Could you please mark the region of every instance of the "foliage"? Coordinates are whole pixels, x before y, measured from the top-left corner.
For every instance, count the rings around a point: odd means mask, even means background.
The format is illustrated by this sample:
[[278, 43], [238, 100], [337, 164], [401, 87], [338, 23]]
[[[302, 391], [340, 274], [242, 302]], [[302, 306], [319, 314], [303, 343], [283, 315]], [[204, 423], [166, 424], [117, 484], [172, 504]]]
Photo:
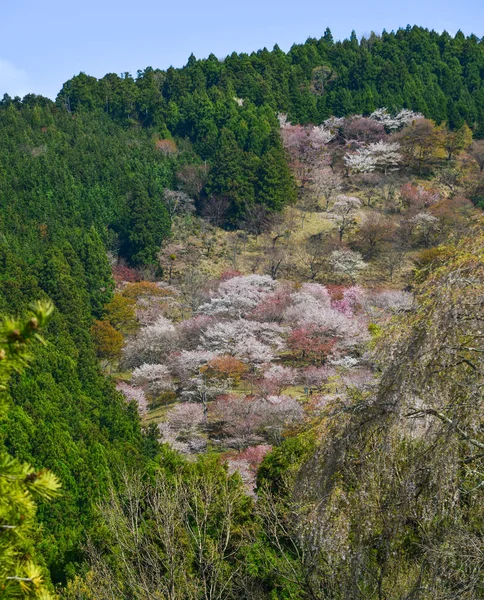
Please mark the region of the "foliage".
[[112, 360], [119, 358], [124, 344], [124, 336], [118, 331], [107, 321], [95, 321], [91, 328], [91, 334], [93, 337], [97, 352], [99, 357], [103, 359]]
[[[297, 565], [308, 588], [306, 598], [378, 598], [391, 595], [446, 599], [478, 597], [483, 589], [481, 548], [482, 530], [482, 432], [479, 425], [482, 408], [482, 359], [483, 239], [480, 233], [453, 248], [417, 290], [417, 305], [407, 310], [378, 338], [376, 354], [383, 371], [378, 385], [328, 404], [320, 424], [321, 443], [318, 450], [301, 468], [291, 489], [290, 502], [280, 507], [279, 536], [290, 536], [297, 549]], [[273, 544], [281, 549], [280, 537], [272, 536]], [[266, 458], [267, 465], [274, 460], [274, 453]]]
[[[36, 550], [32, 547], [35, 536], [36, 500], [51, 500], [57, 496], [61, 485], [59, 479], [51, 472], [45, 469], [38, 469], [11, 456], [4, 447], [0, 447], [0, 528], [2, 532], [0, 544], [0, 583], [2, 598], [42, 598], [46, 600], [52, 597], [48, 591], [45, 581], [49, 579], [44, 569], [36, 563]], [[5, 395], [8, 382], [14, 373], [20, 373], [32, 359], [30, 347], [33, 341], [42, 342], [38, 332], [45, 327], [52, 314], [53, 308], [50, 303], [38, 304], [32, 306], [29, 316], [21, 320], [3, 318], [0, 331], [0, 418], [4, 421], [9, 407]]]

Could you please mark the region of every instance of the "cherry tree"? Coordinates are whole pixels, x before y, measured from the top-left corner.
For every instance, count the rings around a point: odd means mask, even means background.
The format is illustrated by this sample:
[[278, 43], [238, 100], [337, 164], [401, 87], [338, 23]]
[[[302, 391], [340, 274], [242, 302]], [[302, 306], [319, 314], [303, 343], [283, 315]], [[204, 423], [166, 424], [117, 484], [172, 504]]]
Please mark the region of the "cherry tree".
[[174, 405], [167, 413], [166, 420], [158, 424], [159, 433], [162, 441], [169, 444], [177, 451], [187, 454], [198, 453], [206, 450], [206, 441], [201, 432], [205, 420], [203, 408], [201, 404], [193, 402], [184, 402]]
[[201, 314], [203, 315], [197, 315], [181, 322], [178, 326], [178, 330], [180, 337], [180, 345], [186, 350], [193, 350], [197, 349], [200, 343], [203, 332], [205, 329], [215, 322], [215, 317]]
[[300, 381], [307, 389], [315, 388], [319, 389], [327, 380], [334, 372], [331, 368], [325, 365], [320, 367], [312, 366], [306, 368], [301, 371], [299, 375]]
[[225, 321], [216, 323], [204, 332], [202, 342], [202, 348], [221, 354], [230, 354], [250, 363], [251, 362], [258, 364], [271, 361], [275, 350], [280, 351], [284, 346], [283, 336], [286, 332], [285, 328], [275, 323], [263, 323], [242, 319], [234, 321]]
[[337, 339], [332, 331], [327, 328], [322, 327], [312, 324], [308, 324], [292, 330], [287, 342], [288, 347], [302, 359], [309, 359], [319, 363], [323, 362], [332, 352], [337, 342]]
[[413, 310], [415, 306], [414, 296], [410, 292], [395, 290], [387, 290], [380, 292], [367, 295], [363, 302], [363, 308], [368, 314], [371, 320], [379, 320], [385, 313], [391, 316], [400, 312], [404, 312]]
[[346, 249], [341, 250], [332, 251], [331, 258], [331, 263], [334, 271], [339, 274], [347, 276], [351, 281], [354, 284], [360, 273], [363, 270], [367, 267], [367, 263], [364, 262], [361, 253]]
[[343, 294], [343, 298], [332, 301], [332, 307], [347, 316], [353, 316], [355, 309], [363, 303], [365, 295], [364, 290], [358, 286], [353, 286], [344, 290]]
[[194, 201], [184, 191], [176, 191], [168, 189], [165, 189], [163, 193], [163, 199], [166, 207], [171, 219], [172, 219], [177, 215], [185, 215], [192, 214], [195, 210]]
[[284, 389], [294, 385], [297, 383], [297, 372], [294, 368], [281, 365], [273, 364], [265, 372], [259, 384], [259, 388], [263, 393], [265, 395], [280, 395]]
[[350, 196], [340, 195], [333, 206], [332, 211], [335, 216], [338, 229], [339, 240], [342, 241], [344, 234], [351, 230], [356, 225], [355, 215], [356, 211], [361, 207], [361, 202], [358, 198]]
[[225, 438], [225, 445], [241, 449], [261, 442], [264, 438], [271, 443], [281, 443], [283, 432], [289, 427], [301, 422], [304, 416], [303, 408], [297, 400], [289, 396], [281, 395], [273, 395], [266, 398], [252, 398], [230, 395], [219, 397], [209, 407], [211, 421], [217, 423], [217, 429]]
[[257, 407], [258, 403], [255, 399], [231, 394], [219, 396], [209, 407], [210, 420], [219, 437], [225, 438], [225, 444], [240, 450], [248, 446], [261, 443], [263, 440], [258, 433], [261, 422], [262, 416], [257, 413]]
[[439, 222], [436, 217], [426, 212], [420, 212], [410, 219], [409, 221], [413, 227], [413, 231], [418, 244], [421, 244], [426, 247], [430, 246], [433, 237], [437, 231]]
[[298, 327], [305, 326], [310, 326], [322, 331], [330, 335], [340, 336], [351, 335], [355, 334], [355, 325], [352, 320], [337, 310], [331, 307], [329, 299], [319, 300], [312, 295], [304, 291], [295, 293], [292, 297], [293, 303], [286, 311], [285, 316], [288, 322], [294, 324]]
[[119, 381], [116, 385], [116, 389], [123, 394], [123, 395], [128, 402], [134, 402], [137, 406], [139, 413], [143, 415], [147, 412], [148, 408], [148, 404], [144, 390], [129, 384], [127, 382]]
[[281, 115], [279, 119], [281, 126], [281, 135], [283, 143], [290, 157], [290, 165], [297, 178], [304, 186], [312, 177], [312, 172], [316, 167], [320, 167], [325, 161], [327, 157], [325, 150], [327, 145], [336, 135], [324, 124], [317, 126], [312, 126], [292, 125], [288, 123], [286, 115]]
[[309, 295], [310, 296], [326, 307], [329, 307], [331, 300], [330, 295], [326, 287], [318, 283], [308, 282], [303, 283], [300, 289], [300, 293]]
[[354, 117], [346, 119], [342, 128], [342, 134], [347, 144], [366, 144], [379, 141], [386, 136], [384, 124], [376, 120], [356, 115]]
[[283, 437], [283, 433], [289, 428], [301, 422], [304, 417], [304, 412], [300, 403], [293, 397], [286, 395], [272, 395], [260, 400], [256, 404], [255, 411], [260, 421], [260, 426], [263, 430], [267, 441], [273, 444], [281, 444]]
[[184, 385], [189, 378], [199, 374], [200, 373], [200, 369], [216, 356], [214, 352], [206, 350], [183, 350], [171, 354], [167, 359], [167, 364], [172, 374]]
[[246, 276], [235, 277], [222, 282], [209, 302], [201, 305], [198, 309], [199, 314], [224, 316], [231, 317], [240, 318], [247, 315], [260, 303], [264, 296], [274, 291], [277, 285], [277, 281], [266, 275], [250, 275]]
[[308, 136], [310, 145], [316, 154], [316, 158], [322, 152], [329, 142], [334, 139], [334, 134], [328, 129], [324, 125], [314, 126], [309, 128]]
[[439, 191], [435, 189], [427, 189], [420, 185], [416, 185], [409, 182], [402, 186], [400, 193], [403, 206], [411, 210], [421, 210], [430, 206], [439, 201], [440, 197]]
[[129, 340], [125, 347], [124, 352], [123, 362], [126, 367], [131, 368], [139, 366], [145, 363], [158, 364], [163, 357], [175, 350], [178, 345], [179, 339], [178, 333], [173, 323], [161, 315], [154, 324], [141, 329], [134, 337]]
[[249, 316], [252, 319], [263, 322], [282, 322], [284, 311], [291, 302], [290, 295], [290, 288], [287, 286], [281, 285], [273, 292], [265, 295]]
[[311, 190], [318, 200], [323, 197], [325, 210], [327, 211], [332, 198], [342, 189], [343, 181], [340, 175], [327, 168], [322, 168], [324, 169], [317, 170], [311, 180]]
[[397, 170], [402, 160], [402, 156], [399, 152], [400, 146], [399, 142], [386, 142], [382, 140], [369, 144], [367, 150], [370, 154], [375, 162], [376, 168], [384, 172], [385, 174], [389, 171]]
[[192, 377], [185, 381], [185, 386], [181, 393], [181, 397], [183, 401], [194, 402], [198, 402], [202, 405], [204, 417], [204, 419], [207, 419], [208, 413], [208, 402], [225, 393], [229, 387], [229, 382], [226, 380], [222, 380], [206, 377], [202, 374], [199, 375]]
[[232, 454], [225, 455], [227, 462], [229, 474], [238, 472], [241, 477], [249, 495], [256, 497], [255, 491], [257, 471], [266, 454], [272, 450], [272, 446], [265, 444], [259, 444], [257, 445], [248, 447], [234, 455]]
[[132, 371], [132, 381], [138, 386], [142, 388], [151, 396], [156, 396], [163, 392], [170, 391], [174, 389], [173, 381], [169, 370], [166, 365], [158, 364], [144, 364]]
[[368, 173], [374, 171], [376, 168], [376, 159], [370, 154], [366, 148], [360, 148], [355, 151], [345, 154], [344, 158], [344, 162], [347, 169], [354, 173]]
[[381, 123], [382, 123], [386, 130], [390, 132], [396, 131], [412, 123], [416, 120], [424, 118], [422, 114], [414, 112], [408, 109], [403, 109], [393, 116], [386, 108], [379, 108], [372, 113], [369, 118]]
[[330, 131], [336, 136], [339, 130], [343, 128], [346, 122], [345, 117], [341, 117], [331, 116], [323, 122], [326, 129]]
[[358, 149], [354, 152], [346, 154], [344, 158], [345, 164], [348, 169], [355, 173], [366, 173], [379, 170], [385, 173], [399, 169], [402, 157], [399, 152], [400, 144], [397, 142], [386, 142], [381, 140]]

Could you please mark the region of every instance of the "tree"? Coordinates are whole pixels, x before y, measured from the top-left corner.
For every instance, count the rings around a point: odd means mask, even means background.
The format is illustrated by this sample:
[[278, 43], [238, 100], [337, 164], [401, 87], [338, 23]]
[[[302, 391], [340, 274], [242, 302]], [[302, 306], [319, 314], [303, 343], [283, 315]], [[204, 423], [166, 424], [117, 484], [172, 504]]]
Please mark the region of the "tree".
[[295, 183], [289, 169], [284, 151], [279, 140], [273, 142], [273, 147], [264, 154], [260, 162], [257, 177], [256, 196], [257, 202], [269, 208], [269, 210], [279, 212], [285, 206], [293, 203], [296, 199], [296, 192]]
[[356, 225], [355, 214], [357, 210], [361, 206], [361, 202], [358, 198], [349, 196], [339, 195], [331, 211], [335, 214], [339, 238], [340, 243], [345, 235]]
[[173, 390], [173, 382], [168, 368], [166, 365], [156, 364], [144, 364], [139, 367], [135, 368], [132, 373], [132, 379], [135, 385], [142, 387], [151, 397], [155, 397], [161, 393], [164, 392]]
[[324, 362], [326, 358], [330, 355], [337, 341], [334, 332], [328, 331], [328, 328], [317, 326], [312, 324], [308, 324], [298, 328], [293, 329], [287, 341], [288, 347], [294, 352], [299, 354], [302, 360], [310, 360], [320, 364]]
[[243, 209], [246, 203], [252, 204], [255, 200], [254, 179], [254, 167], [259, 161], [251, 155], [243, 151], [237, 143], [234, 133], [227, 128], [223, 128], [218, 141], [214, 167], [210, 171], [206, 188], [207, 197], [226, 198], [229, 203], [229, 218], [236, 221], [243, 216]]
[[258, 386], [262, 388], [264, 395], [271, 395], [280, 396], [285, 389], [296, 384], [297, 382], [297, 372], [293, 368], [281, 365], [273, 365], [265, 371], [262, 379]]
[[156, 265], [158, 253], [163, 242], [170, 234], [171, 225], [170, 218], [161, 194], [152, 196], [140, 181], [136, 181], [131, 191], [128, 206], [129, 214], [121, 246], [121, 252], [133, 266], [141, 266]]
[[113, 297], [109, 303], [105, 305], [103, 320], [107, 321], [109, 324], [121, 333], [133, 333], [136, 329], [138, 325], [136, 318], [136, 314], [135, 309], [136, 303], [133, 298], [117, 293]]
[[355, 117], [345, 119], [342, 129], [342, 134], [347, 144], [367, 144], [379, 141], [386, 137], [384, 124], [373, 118], [369, 118], [356, 116]]
[[244, 319], [238, 319], [233, 321], [223, 321], [210, 326], [204, 331], [202, 342], [202, 348], [221, 354], [229, 354], [238, 358], [249, 364], [253, 368], [272, 360], [274, 356], [274, 350], [279, 350], [283, 348], [284, 344], [282, 336], [285, 332], [284, 328], [274, 323], [261, 323]]
[[191, 214], [195, 211], [194, 202], [185, 192], [165, 189], [163, 195], [164, 202], [169, 216], [171, 220], [177, 215], [186, 216]]
[[[33, 545], [35, 526], [36, 499], [50, 500], [59, 494], [60, 482], [49, 470], [35, 468], [12, 457], [1, 447], [0, 452], [0, 525], [2, 530], [0, 546], [0, 582], [3, 598], [43, 598], [47, 600], [52, 597], [45, 584], [47, 578], [43, 568], [36, 564]], [[53, 308], [50, 304], [37, 304], [32, 306], [29, 316], [24, 320], [4, 319], [0, 329], [0, 419], [5, 419], [9, 406], [5, 393], [10, 377], [15, 373], [21, 372], [32, 359], [31, 348], [33, 340], [42, 341], [39, 335], [39, 329], [45, 327], [51, 316]]]
[[472, 131], [465, 122], [458, 130], [450, 131], [444, 127], [441, 128], [443, 136], [442, 145], [447, 154], [447, 160], [450, 161], [460, 152], [468, 148], [472, 143]]
[[210, 302], [202, 305], [198, 308], [199, 313], [209, 315], [214, 315], [234, 317], [243, 317], [250, 313], [263, 299], [266, 295], [274, 291], [277, 282], [272, 278], [266, 275], [250, 275], [231, 278], [223, 282], [221, 282], [215, 295], [211, 298]]
[[207, 180], [209, 170], [206, 163], [202, 165], [189, 164], [183, 165], [177, 173], [177, 179], [182, 190], [190, 197], [200, 197]]
[[413, 227], [413, 231], [416, 238], [416, 243], [428, 247], [430, 246], [433, 238], [438, 228], [438, 219], [434, 216], [426, 212], [420, 212], [410, 219], [410, 222]]
[[393, 239], [395, 231], [395, 224], [377, 213], [370, 216], [365, 217], [359, 225], [355, 233], [355, 238], [351, 245], [355, 249], [361, 251], [365, 260], [371, 260], [378, 256], [382, 251]]
[[103, 243], [98, 233], [94, 227], [90, 227], [92, 228], [82, 236], [80, 240], [75, 244], [81, 260], [83, 264], [93, 312], [97, 317], [101, 317], [103, 306], [111, 299], [114, 286], [111, 270]]
[[[397, 588], [402, 598], [424, 590], [425, 597], [450, 600], [458, 595], [467, 600], [478, 596], [483, 585], [481, 521], [473, 519], [482, 513], [481, 476], [484, 444], [479, 424], [482, 410], [482, 352], [483, 244], [482, 235], [478, 234], [453, 248], [444, 261], [417, 289], [417, 305], [401, 314], [380, 338], [374, 356], [384, 370], [378, 385], [364, 392], [356, 392], [344, 402], [328, 402], [321, 424], [324, 429], [319, 448], [309, 460], [306, 455], [296, 476], [289, 485], [288, 502], [275, 511], [273, 503], [267, 514], [271, 524], [282, 521], [288, 527], [272, 528], [274, 545], [292, 539], [296, 561], [285, 565], [294, 578], [296, 573], [309, 589], [306, 597], [317, 598], [353, 597], [353, 590], [367, 589], [369, 598], [390, 597]], [[289, 515], [301, 514], [291, 535]], [[284, 479], [276, 468], [280, 461], [274, 463], [274, 485]]]
[[435, 189], [427, 189], [420, 185], [418, 187], [410, 182], [401, 187], [400, 193], [403, 206], [411, 211], [421, 210], [429, 207], [438, 201], [440, 197], [439, 191]]
[[107, 321], [95, 321], [91, 328], [91, 334], [93, 337], [95, 343], [98, 356], [102, 359], [112, 361], [120, 358], [124, 344], [124, 338], [121, 332], [117, 330]]
[[423, 119], [423, 115], [419, 113], [416, 113], [408, 109], [403, 109], [393, 117], [386, 108], [380, 108], [372, 113], [369, 118], [381, 123], [382, 123], [387, 131], [392, 132], [414, 124], [417, 120]]
[[240, 382], [240, 378], [249, 370], [245, 363], [234, 357], [229, 355], [218, 356], [208, 361], [205, 365], [201, 367], [200, 372], [207, 378], [220, 380], [231, 381], [234, 385], [238, 385]]
[[347, 276], [351, 281], [353, 285], [361, 271], [365, 269], [367, 265], [363, 260], [360, 253], [349, 250], [337, 250], [331, 253], [331, 261], [334, 271], [339, 274]]
[[129, 340], [124, 349], [123, 356], [123, 362], [127, 368], [131, 368], [140, 366], [144, 363], [153, 364], [159, 364], [160, 360], [165, 356], [176, 349], [178, 341], [178, 333], [175, 327], [171, 321], [161, 315], [154, 324], [143, 328], [137, 334], [137, 335]]
[[400, 152], [399, 154], [400, 144], [397, 142], [386, 142], [381, 140], [358, 149], [353, 153], [349, 153], [345, 155], [344, 159], [346, 167], [355, 173], [369, 173], [375, 170], [381, 170], [385, 174], [389, 171], [397, 170], [402, 159]]
[[134, 598], [165, 598], [169, 600], [195, 600], [201, 597], [211, 600], [237, 596], [244, 565], [244, 554], [248, 551], [257, 527], [252, 518], [252, 500], [244, 494], [240, 479], [237, 475], [228, 475], [226, 468], [213, 458], [201, 457], [193, 464], [182, 462], [171, 452], [166, 452], [167, 459], [178, 465], [178, 472], [158, 467], [152, 477], [143, 478], [137, 473], [121, 473], [122, 489], [112, 488], [99, 509], [106, 534], [106, 544], [111, 551], [107, 553], [92, 541], [88, 545], [90, 570], [84, 583], [80, 578], [69, 585], [66, 598], [72, 600], [81, 597], [92, 599], [105, 600], [127, 596]]
[[420, 173], [424, 170], [429, 170], [438, 159], [442, 157], [442, 134], [436, 127], [433, 121], [426, 119], [420, 118], [394, 136], [394, 139], [400, 143], [404, 164]]
[[168, 358], [167, 362], [171, 373], [180, 380], [183, 387], [191, 377], [199, 374], [202, 367], [217, 356], [213, 351], [198, 349], [193, 350], [183, 350], [172, 353]]
[[326, 211], [328, 210], [331, 200], [342, 188], [342, 181], [341, 177], [330, 169], [322, 169], [317, 171], [312, 180], [311, 185], [311, 190], [318, 199], [322, 197], [324, 200], [324, 206]]
[[475, 140], [469, 148], [469, 152], [470, 156], [474, 159], [477, 164], [481, 173], [484, 171], [484, 140]]

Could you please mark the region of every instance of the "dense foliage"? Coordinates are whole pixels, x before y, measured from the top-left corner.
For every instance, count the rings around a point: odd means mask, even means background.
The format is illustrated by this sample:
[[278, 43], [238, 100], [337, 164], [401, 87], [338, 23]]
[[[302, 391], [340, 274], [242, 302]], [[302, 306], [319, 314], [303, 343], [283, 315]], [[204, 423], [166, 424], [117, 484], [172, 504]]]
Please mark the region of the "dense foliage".
[[[32, 543], [36, 506], [35, 501], [41, 499], [50, 500], [58, 494], [60, 483], [56, 476], [45, 469], [36, 469], [27, 463], [23, 463], [6, 452], [5, 448], [0, 445], [0, 529], [2, 534], [0, 541], [0, 585], [3, 598], [25, 597], [51, 599], [44, 582], [46, 578], [45, 570], [36, 563], [36, 549]], [[21, 373], [32, 359], [30, 348], [33, 342], [43, 342], [38, 331], [46, 325], [52, 312], [52, 305], [39, 303], [32, 306], [27, 317], [21, 320], [5, 318], [0, 327], [0, 419], [5, 420], [10, 405], [5, 397], [6, 386], [14, 373]]]
[[[192, 55], [184, 69], [155, 70], [150, 68], [139, 72], [134, 80], [128, 73], [120, 77], [110, 74], [99, 80], [82, 74], [65, 83], [57, 100], [73, 112], [99, 108], [121, 121], [138, 120], [145, 125], [166, 126], [172, 134], [191, 138], [206, 157], [212, 156], [217, 147], [218, 131], [223, 125], [233, 130], [242, 148], [259, 154], [265, 139], [261, 117], [265, 115], [266, 129], [271, 120], [269, 109], [288, 113], [294, 122], [320, 122], [331, 115], [342, 116], [353, 113], [370, 113], [382, 105], [394, 109], [406, 107], [423, 113], [438, 122], [447, 121], [454, 127], [460, 127], [464, 121], [481, 131], [484, 125], [482, 75], [484, 64], [483, 42], [473, 35], [466, 37], [460, 31], [454, 36], [411, 26], [391, 33], [373, 34], [358, 41], [354, 32], [348, 40], [335, 42], [329, 30], [319, 39], [308, 39], [306, 43], [293, 46], [287, 54], [275, 46], [272, 51], [264, 49], [249, 55], [234, 53], [222, 60], [212, 55], [200, 61]], [[243, 120], [239, 118], [234, 96], [243, 102]]]
[[38, 513], [43, 525], [43, 534], [39, 546], [55, 580], [63, 578], [67, 570], [79, 560], [81, 541], [89, 529], [95, 526], [92, 510], [93, 502], [104, 494], [108, 484], [116, 474], [121, 463], [141, 464], [150, 453], [150, 442], [142, 438], [136, 409], [127, 405], [101, 373], [89, 331], [97, 293], [101, 292], [99, 278], [92, 294], [88, 293], [96, 271], [106, 262], [94, 263], [91, 273], [84, 265], [81, 258], [67, 242], [49, 246], [32, 266], [22, 260], [4, 240], [1, 250], [2, 272], [0, 286], [0, 304], [5, 315], [13, 308], [20, 313], [26, 310], [33, 299], [51, 300], [57, 308], [45, 332], [47, 346], [35, 349], [35, 361], [27, 372], [13, 377], [9, 385], [10, 410], [0, 425], [1, 444], [20, 461], [30, 463], [36, 468], [49, 468], [59, 477], [63, 486], [62, 496], [49, 507], [40, 505]]

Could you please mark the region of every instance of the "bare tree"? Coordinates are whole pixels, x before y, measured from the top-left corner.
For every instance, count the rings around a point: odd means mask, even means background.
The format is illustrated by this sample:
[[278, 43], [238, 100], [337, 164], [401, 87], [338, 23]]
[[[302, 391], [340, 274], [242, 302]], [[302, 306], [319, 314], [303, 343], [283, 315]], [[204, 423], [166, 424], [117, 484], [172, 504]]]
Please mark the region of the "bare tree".
[[356, 222], [355, 218], [356, 212], [361, 207], [361, 202], [357, 197], [339, 195], [331, 211], [335, 214], [340, 243], [345, 235], [355, 226]]
[[469, 149], [469, 153], [471, 157], [475, 160], [479, 168], [480, 172], [484, 172], [484, 140], [475, 140], [472, 144]]
[[220, 227], [226, 219], [230, 205], [228, 198], [221, 196], [212, 196], [203, 202], [201, 213], [204, 218], [215, 227]]
[[[111, 488], [108, 498], [99, 505], [99, 511], [109, 545], [117, 550], [109, 554], [92, 542], [88, 542], [87, 551], [90, 567], [88, 587], [96, 600], [152, 600], [156, 599], [179, 600], [220, 600], [237, 595], [237, 583], [243, 568], [242, 551], [250, 543], [252, 529], [247, 522], [241, 527], [244, 518], [241, 510], [245, 500], [238, 479], [227, 475], [221, 469], [203, 470], [190, 476], [186, 473], [169, 475], [160, 470], [150, 479], [145, 480], [137, 473], [123, 473], [121, 491]], [[65, 597], [70, 600], [80, 597], [72, 584]]]

